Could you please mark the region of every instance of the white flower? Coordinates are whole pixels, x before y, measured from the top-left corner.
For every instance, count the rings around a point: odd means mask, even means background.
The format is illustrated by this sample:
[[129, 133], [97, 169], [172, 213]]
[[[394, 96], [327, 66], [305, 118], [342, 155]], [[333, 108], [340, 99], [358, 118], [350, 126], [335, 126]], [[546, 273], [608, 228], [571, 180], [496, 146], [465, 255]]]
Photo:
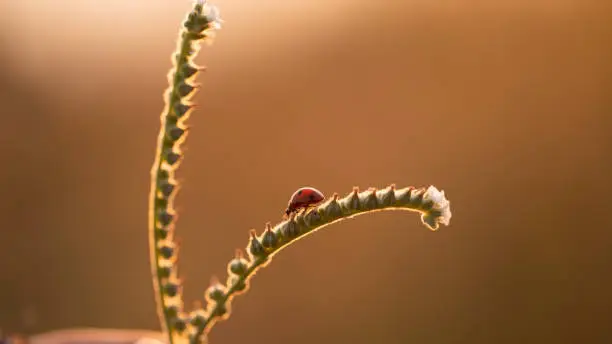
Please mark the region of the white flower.
[[207, 19], [210, 23], [210, 29], [217, 30], [221, 29], [221, 23], [223, 23], [223, 21], [220, 17], [218, 8], [216, 6], [212, 5], [205, 4], [203, 8], [203, 14]]
[[440, 224], [447, 226], [449, 225], [452, 214], [450, 208], [450, 203], [445, 196], [444, 191], [439, 191], [435, 186], [430, 186], [423, 196], [423, 201], [432, 201], [434, 204], [432, 209], [422, 214], [421, 218], [424, 224], [432, 230], [436, 230]]

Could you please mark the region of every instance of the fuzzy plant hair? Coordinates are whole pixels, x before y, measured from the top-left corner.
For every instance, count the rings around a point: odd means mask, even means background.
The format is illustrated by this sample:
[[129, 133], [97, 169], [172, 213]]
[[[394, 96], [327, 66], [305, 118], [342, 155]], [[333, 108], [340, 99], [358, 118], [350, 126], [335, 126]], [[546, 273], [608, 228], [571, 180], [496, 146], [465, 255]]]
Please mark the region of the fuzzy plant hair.
[[431, 230], [437, 230], [440, 224], [448, 225], [451, 217], [450, 204], [443, 192], [433, 186], [417, 188], [413, 187], [397, 188], [393, 184], [380, 189], [372, 188], [362, 191], [356, 187], [344, 197], [335, 194], [314, 208], [290, 215], [278, 224], [267, 223], [262, 233], [252, 229], [245, 253], [239, 249], [227, 267], [228, 277], [224, 283], [214, 277], [205, 294], [205, 305], [191, 310], [185, 309], [182, 294], [182, 283], [178, 274], [177, 259], [178, 249], [174, 239], [176, 214], [172, 204], [179, 185], [174, 176], [183, 156], [181, 149], [187, 135], [185, 122], [192, 112], [195, 105], [188, 100], [198, 88], [194, 80], [201, 68], [192, 62], [202, 41], [210, 43], [221, 22], [216, 8], [203, 0], [196, 0], [180, 31], [176, 52], [173, 57], [173, 67], [168, 76], [170, 85], [165, 95], [165, 107], [161, 115], [161, 124], [155, 160], [151, 172], [151, 190], [149, 202], [149, 244], [153, 281], [159, 319], [169, 344], [179, 343], [200, 344], [206, 341], [207, 335], [216, 322], [229, 318], [231, 301], [234, 297], [247, 291], [251, 279], [257, 271], [270, 263], [273, 256], [299, 239], [330, 225], [359, 215], [388, 210], [403, 210], [421, 213], [421, 222]]

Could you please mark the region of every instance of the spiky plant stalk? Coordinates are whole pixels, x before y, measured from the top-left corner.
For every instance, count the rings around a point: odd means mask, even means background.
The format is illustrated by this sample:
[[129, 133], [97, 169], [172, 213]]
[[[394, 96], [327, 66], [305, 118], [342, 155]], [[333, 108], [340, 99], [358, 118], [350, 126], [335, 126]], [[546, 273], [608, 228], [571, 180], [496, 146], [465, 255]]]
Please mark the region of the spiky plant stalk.
[[192, 62], [199, 49], [198, 43], [203, 40], [211, 40], [220, 22], [216, 9], [202, 0], [197, 0], [184, 22], [178, 42], [177, 51], [174, 56], [173, 67], [168, 76], [170, 85], [165, 94], [165, 107], [161, 115], [161, 128], [159, 133], [155, 160], [151, 172], [151, 191], [149, 201], [149, 243], [153, 282], [162, 330], [168, 334], [170, 344], [181, 338], [187, 325], [182, 308], [181, 284], [177, 274], [177, 248], [172, 239], [176, 217], [173, 207], [173, 200], [177, 193], [178, 185], [174, 177], [174, 173], [178, 166], [183, 155], [180, 147], [186, 137], [186, 129], [185, 122], [194, 106], [189, 100], [198, 86], [192, 82], [200, 68]]
[[403, 210], [421, 213], [421, 221], [428, 228], [434, 231], [438, 229], [440, 224], [448, 225], [451, 217], [450, 203], [446, 198], [444, 193], [433, 186], [422, 188], [409, 187], [397, 190], [393, 184], [382, 190], [371, 188], [360, 193], [357, 187], [348, 195], [340, 200], [336, 194], [321, 205], [310, 211], [296, 215], [292, 214], [288, 219], [272, 227], [268, 222], [262, 234], [258, 236], [255, 230], [250, 231], [250, 240], [247, 246], [248, 261], [241, 250], [237, 250], [235, 258], [227, 265], [228, 277], [225, 285], [215, 281], [208, 289], [206, 295], [208, 306], [206, 311], [200, 310], [197, 315], [198, 319], [191, 324], [190, 344], [197, 344], [210, 330], [218, 320], [228, 319], [230, 312], [230, 304], [233, 297], [245, 292], [249, 286], [249, 281], [259, 269], [269, 264], [273, 256], [296, 241], [327, 226], [359, 215], [388, 210]]
[[180, 343], [199, 344], [205, 341], [210, 329], [220, 320], [229, 318], [230, 304], [233, 297], [247, 290], [251, 279], [259, 269], [270, 263], [271, 257], [297, 240], [326, 226], [358, 215], [385, 210], [404, 210], [420, 212], [422, 223], [432, 230], [436, 230], [440, 224], [448, 225], [451, 217], [450, 204], [443, 193], [431, 185], [428, 189], [410, 187], [398, 190], [392, 185], [382, 190], [370, 189], [361, 193], [356, 187], [346, 198], [339, 199], [337, 193], [313, 210], [291, 215], [288, 219], [273, 227], [269, 222], [261, 236], [252, 229], [246, 257], [239, 249], [227, 267], [229, 275], [225, 284], [214, 278], [205, 293], [206, 307], [198, 307], [187, 315], [183, 307], [182, 284], [177, 273], [177, 246], [173, 240], [175, 217], [173, 202], [178, 186], [174, 174], [183, 156], [180, 147], [186, 136], [185, 121], [195, 105], [188, 101], [196, 89], [193, 80], [199, 69], [192, 61], [198, 50], [197, 42], [211, 38], [220, 23], [216, 9], [202, 0], [198, 0], [189, 14], [181, 31], [173, 68], [169, 75], [170, 86], [166, 94], [166, 106], [161, 116], [161, 125], [155, 161], [151, 173], [151, 189], [149, 209], [149, 232], [152, 272], [158, 312], [162, 329], [168, 336], [169, 344]]

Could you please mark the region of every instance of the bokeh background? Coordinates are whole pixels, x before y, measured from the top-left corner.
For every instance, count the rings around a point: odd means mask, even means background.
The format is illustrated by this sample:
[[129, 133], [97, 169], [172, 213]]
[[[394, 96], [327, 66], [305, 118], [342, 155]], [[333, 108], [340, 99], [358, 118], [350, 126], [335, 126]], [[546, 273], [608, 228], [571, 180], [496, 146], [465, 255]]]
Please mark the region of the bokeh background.
[[[451, 226], [432, 233], [420, 225], [417, 214], [381, 213], [348, 221], [303, 240], [283, 253], [257, 275], [248, 294], [234, 300], [232, 319], [217, 325], [211, 336], [212, 343], [430, 343], [612, 343], [612, 226], [610, 201], [612, 166], [612, 6], [604, 1], [498, 1], [216, 0], [226, 22], [213, 47], [203, 49], [196, 61], [210, 69], [198, 79], [204, 84], [195, 99], [201, 105], [191, 119], [187, 155], [179, 174], [184, 184], [177, 202], [180, 211], [181, 265], [187, 304], [201, 298], [212, 274], [225, 278], [225, 267], [236, 248], [246, 246], [250, 227], [261, 230], [266, 221], [279, 221], [290, 194], [301, 185], [313, 185], [328, 194], [349, 192], [353, 186], [436, 186], [445, 190], [454, 210]], [[1, 194], [0, 201], [0, 328], [6, 333], [34, 334], [66, 328], [158, 329], [148, 265], [146, 208], [151, 167], [170, 61], [179, 26], [191, 3], [186, 0], [91, 0], [37, 1], [3, 0], [0, 5]]]

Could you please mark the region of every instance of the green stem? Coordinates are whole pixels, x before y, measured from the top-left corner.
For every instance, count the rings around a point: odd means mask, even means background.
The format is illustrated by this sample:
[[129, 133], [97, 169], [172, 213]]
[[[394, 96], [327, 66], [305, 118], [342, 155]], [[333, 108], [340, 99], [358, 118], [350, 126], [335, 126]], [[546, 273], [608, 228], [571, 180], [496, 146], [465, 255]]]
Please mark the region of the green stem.
[[214, 302], [206, 319], [196, 326], [195, 333], [190, 339], [190, 344], [199, 344], [199, 339], [211, 329], [218, 320], [229, 317], [230, 313], [229, 306], [233, 297], [248, 290], [248, 282], [256, 273], [259, 269], [265, 267], [276, 254], [296, 241], [305, 237], [328, 226], [356, 216], [380, 211], [397, 210], [403, 210], [421, 213], [421, 220], [426, 227], [432, 230], [437, 230], [440, 224], [448, 225], [451, 217], [450, 203], [445, 197], [444, 192], [440, 192], [434, 187], [416, 189], [412, 187], [396, 190], [393, 185], [386, 189], [377, 191], [373, 189], [360, 193], [355, 189], [346, 197], [338, 201], [337, 194], [315, 210], [299, 215], [292, 215], [289, 219], [278, 224], [273, 228], [268, 224], [266, 231], [258, 238], [253, 236], [248, 247], [251, 253], [251, 261], [245, 272], [239, 275], [233, 275], [234, 279], [222, 297]]
[[[168, 108], [161, 117], [161, 127], [158, 139], [156, 156], [151, 173], [151, 190], [149, 200], [149, 243], [153, 281], [159, 317], [162, 325], [162, 331], [168, 333], [170, 342], [168, 343], [173, 344], [170, 320], [164, 313], [167, 308], [166, 299], [161, 289], [162, 282], [162, 278], [159, 272], [161, 258], [156, 247], [161, 240], [161, 233], [158, 229], [157, 215], [168, 208], [166, 204], [156, 196], [161, 192], [161, 183], [167, 180], [168, 174], [166, 170], [162, 168], [163, 156], [164, 150], [168, 149], [165, 134], [169, 129], [167, 117], [170, 116], [170, 111], [176, 103], [177, 98], [172, 96], [176, 92], [175, 88], [181, 78], [176, 71], [173, 80], [173, 85], [168, 94]], [[179, 62], [186, 57], [188, 49], [191, 45], [191, 40], [187, 39], [183, 39], [181, 45], [180, 51], [175, 65], [179, 66]]]
[[[168, 292], [167, 286], [171, 286], [172, 281], [168, 280], [169, 275], [175, 277], [176, 271], [174, 264], [176, 260], [176, 253], [172, 246], [167, 245], [168, 240], [172, 240], [174, 213], [172, 201], [176, 193], [177, 184], [173, 177], [181, 157], [180, 144], [184, 141], [185, 133], [184, 122], [187, 118], [192, 105], [182, 102], [192, 95], [195, 89], [190, 80], [199, 69], [190, 63], [197, 51], [196, 42], [207, 38], [213, 28], [211, 25], [216, 23], [214, 16], [202, 13], [205, 5], [204, 1], [196, 1], [194, 6], [184, 23], [184, 28], [180, 30], [180, 35], [169, 87], [165, 94], [166, 106], [160, 117], [160, 130], [157, 141], [155, 158], [151, 171], [151, 182], [149, 199], [148, 222], [150, 260], [151, 271], [158, 315], [163, 333], [168, 334], [169, 344], [174, 344], [174, 334], [181, 331], [173, 321], [177, 318], [176, 310], [172, 310], [169, 302], [178, 292]], [[170, 267], [166, 264], [162, 267], [163, 262], [171, 262]], [[160, 271], [168, 271], [162, 275]], [[166, 245], [163, 249], [159, 247]]]

